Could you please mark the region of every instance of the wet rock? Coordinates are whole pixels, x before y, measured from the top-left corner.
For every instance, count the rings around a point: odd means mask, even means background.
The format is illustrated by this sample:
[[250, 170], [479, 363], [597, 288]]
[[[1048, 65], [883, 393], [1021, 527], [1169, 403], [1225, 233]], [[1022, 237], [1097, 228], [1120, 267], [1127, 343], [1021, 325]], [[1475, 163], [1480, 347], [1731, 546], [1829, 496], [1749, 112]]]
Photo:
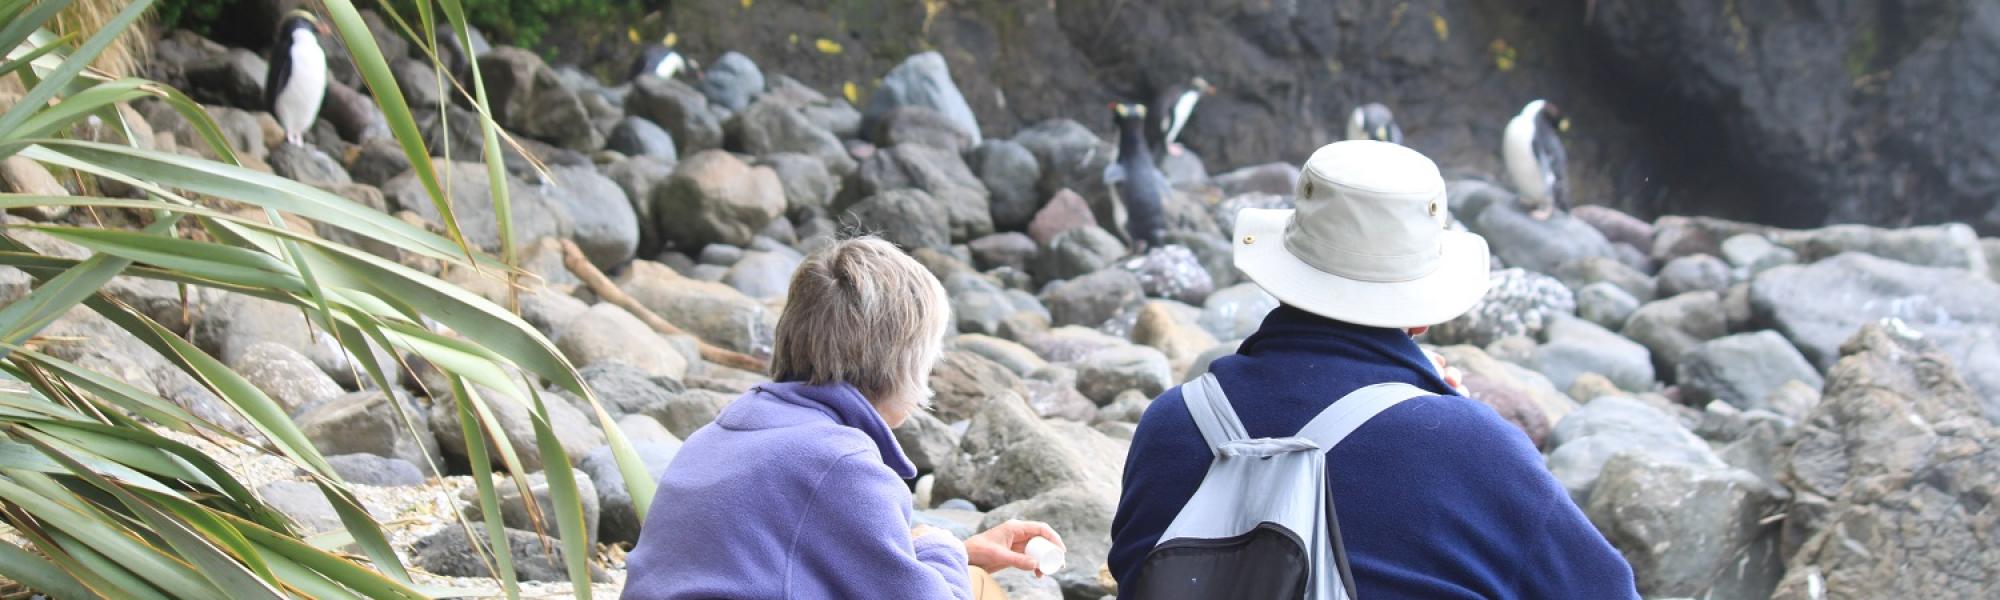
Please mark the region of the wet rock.
[[1661, 296], [1668, 297], [1696, 291], [1710, 291], [1721, 293], [1731, 286], [1732, 280], [1729, 265], [1714, 256], [1699, 254], [1672, 259], [1662, 266], [1658, 274], [1658, 291]]
[[1900, 328], [1870, 324], [1841, 347], [1842, 357], [1829, 372], [1825, 398], [1801, 425], [1796, 442], [1782, 461], [1779, 479], [1793, 490], [1794, 498], [1783, 527], [1789, 565], [1773, 597], [1788, 600], [1821, 597], [1821, 590], [1841, 590], [1859, 597], [1976, 597], [1993, 592], [1992, 582], [2000, 579], [2000, 551], [1981, 534], [2000, 525], [1989, 499], [2000, 464], [2000, 429], [1981, 414], [1979, 395], [1952, 371], [1951, 360]]
[[1615, 257], [1610, 242], [1592, 226], [1559, 211], [1547, 221], [1534, 219], [1514, 203], [1498, 203], [1481, 212], [1476, 220], [1467, 223], [1488, 241], [1494, 255], [1507, 265], [1541, 273], [1553, 273], [1563, 263], [1587, 257]]
[[1041, 175], [1041, 168], [1034, 154], [1025, 147], [1010, 140], [986, 140], [971, 152], [966, 161], [989, 191], [991, 216], [995, 228], [1002, 231], [1019, 231], [1027, 227], [1046, 196], [1038, 192], [1037, 185]]
[[844, 221], [852, 222], [907, 250], [923, 248], [944, 249], [949, 247], [952, 239], [952, 231], [948, 213], [934, 197], [920, 189], [892, 189], [863, 199], [845, 208]]
[[1621, 332], [1624, 336], [1638, 342], [1651, 351], [1656, 373], [1664, 379], [1675, 373], [1683, 354], [1699, 343], [1728, 335], [1728, 330], [1720, 296], [1714, 291], [1699, 291], [1652, 302], [1641, 306], [1628, 320]]
[[731, 147], [755, 155], [762, 156], [780, 152], [790, 152], [808, 155], [820, 161], [830, 172], [841, 174], [852, 172], [857, 165], [836, 136], [811, 121], [800, 111], [777, 102], [760, 102], [736, 114], [724, 124]]
[[740, 352], [753, 353], [768, 352], [775, 325], [775, 316], [757, 301], [726, 285], [689, 279], [660, 264], [649, 261], [635, 261], [617, 282], [622, 290], [653, 312], [704, 340]]
[[1165, 355], [1155, 349], [1142, 346], [1124, 346], [1097, 351], [1085, 357], [1077, 363], [1079, 391], [1100, 406], [1108, 405], [1120, 393], [1127, 390], [1137, 390], [1149, 396], [1156, 396], [1172, 385], [1174, 372], [1171, 368]]
[[1440, 344], [1464, 343], [1483, 346], [1503, 337], [1514, 335], [1536, 335], [1555, 315], [1575, 313], [1576, 303], [1572, 292], [1559, 281], [1547, 276], [1516, 268], [1492, 272], [1491, 286], [1481, 301], [1465, 314], [1432, 328], [1426, 336], [1430, 342]]
[[1673, 417], [1639, 400], [1625, 396], [1604, 396], [1590, 401], [1557, 423], [1547, 441], [1552, 450], [1547, 458], [1550, 471], [1564, 486], [1579, 506], [1588, 506], [1607, 463], [1620, 454], [1638, 454], [1654, 461], [1722, 469], [1724, 464], [1703, 441], [1678, 423]]
[[500, 47], [477, 58], [488, 91], [494, 120], [507, 129], [578, 151], [593, 151], [603, 146], [603, 139], [591, 122], [589, 113], [577, 96], [541, 58], [532, 51], [510, 47]]
[[680, 163], [670, 177], [654, 189], [651, 199], [653, 220], [662, 235], [673, 247], [697, 248], [713, 242], [740, 246], [748, 243], [757, 230], [782, 214], [785, 207], [784, 190], [774, 171], [767, 167], [752, 166], [724, 151], [703, 151]]
[[327, 463], [341, 479], [349, 483], [382, 487], [411, 487], [424, 485], [426, 479], [421, 468], [405, 460], [378, 456], [372, 454], [357, 453], [327, 456]]
[[910, 56], [882, 77], [881, 86], [872, 92], [863, 113], [863, 128], [872, 130], [875, 123], [888, 117], [894, 109], [904, 106], [917, 106], [931, 109], [951, 123], [975, 145], [982, 141], [979, 125], [970, 107], [952, 79], [943, 56], [934, 50]]
[[1092, 493], [1114, 498], [1126, 452], [1125, 444], [1111, 439], [1085, 425], [1063, 420], [1042, 420], [1017, 393], [997, 394], [971, 421], [961, 443], [962, 458], [940, 468], [935, 493], [942, 497], [962, 497], [985, 509], [1035, 497], [1054, 489], [1072, 485], [1085, 485]]
[[743, 54], [731, 51], [722, 55], [704, 69], [697, 83], [699, 89], [710, 102], [733, 112], [741, 111], [751, 104], [752, 99], [766, 88], [765, 76], [756, 64]]
[[1012, 392], [1017, 398], [1026, 395], [1018, 376], [1005, 367], [974, 353], [963, 351], [952, 351], [945, 353], [929, 375], [929, 383], [933, 391], [932, 405], [934, 414], [940, 419], [951, 422], [972, 418], [1004, 393]]
[[649, 120], [665, 128], [674, 140], [680, 154], [691, 155], [721, 147], [724, 138], [721, 122], [708, 108], [708, 100], [697, 90], [678, 80], [666, 80], [651, 76], [641, 76], [633, 81], [631, 92], [626, 96], [624, 107], [628, 115]]
[[[580, 464], [580, 469], [587, 477], [579, 478], [579, 482], [588, 478], [596, 492], [596, 506], [600, 507], [596, 530], [597, 540], [602, 543], [636, 543], [642, 522], [638, 517], [635, 505], [623, 476], [609, 446], [599, 446], [586, 455]], [[678, 451], [679, 442], [669, 444], [634, 441], [633, 449], [649, 478], [655, 481], [660, 479]]]
[[609, 269], [630, 260], [637, 252], [641, 235], [637, 215], [632, 202], [618, 184], [589, 167], [575, 166], [549, 168], [549, 184], [542, 187], [546, 196], [572, 218], [573, 229], [570, 237], [590, 260], [592, 264], [602, 269]]
[[1141, 302], [1144, 297], [1139, 280], [1130, 273], [1111, 268], [1047, 286], [1039, 298], [1048, 309], [1053, 323], [1057, 325], [1078, 325], [1094, 327], [1112, 318], [1127, 307]]
[[1719, 338], [1701, 343], [1690, 349], [1682, 358], [1676, 380], [1681, 388], [1681, 401], [1698, 406], [1712, 400], [1721, 400], [1743, 410], [1763, 409], [1796, 419], [1806, 415], [1780, 411], [1764, 402], [1789, 382], [1798, 381], [1816, 390], [1825, 383], [1819, 374], [1794, 347], [1775, 331], [1760, 331]]
[[1620, 453], [1606, 463], [1585, 512], [1632, 566], [1640, 592], [1650, 597], [1765, 598], [1776, 585], [1784, 566], [1778, 546], [1780, 524], [1766, 518], [1784, 511], [1774, 492], [1752, 473], [1741, 469], [1670, 462], [1635, 453]]
[[581, 366], [615, 362], [637, 367], [650, 376], [679, 380], [686, 375], [690, 361], [642, 321], [618, 306], [608, 303], [598, 303], [565, 325], [561, 336], [555, 340], [557, 348], [575, 364]]
[[[427, 471], [432, 464], [440, 464], [439, 446], [433, 435], [430, 414], [423, 406], [404, 398], [400, 411], [387, 394], [377, 391], [354, 392], [317, 405], [297, 415], [295, 420], [301, 432], [323, 455], [352, 454], [359, 453], [406, 461]], [[450, 426], [458, 429], [455, 411]]]
[[1589, 321], [1565, 315], [1553, 320], [1544, 331], [1546, 342], [1535, 350], [1531, 367], [1548, 376], [1557, 389], [1569, 389], [1583, 373], [1596, 373], [1606, 377], [1621, 389], [1636, 391], [1646, 391], [1654, 385], [1654, 369], [1650, 354], [1646, 347], [1624, 338]]
[[1207, 271], [1193, 253], [1185, 246], [1167, 245], [1147, 251], [1144, 255], [1122, 261], [1119, 266], [1137, 277], [1146, 296], [1170, 299], [1191, 304], [1201, 304], [1214, 289], [1214, 284]]
[[608, 135], [604, 148], [632, 156], [653, 156], [672, 161], [678, 160], [678, 154], [674, 139], [666, 130], [653, 122], [644, 118], [629, 116], [619, 120]]

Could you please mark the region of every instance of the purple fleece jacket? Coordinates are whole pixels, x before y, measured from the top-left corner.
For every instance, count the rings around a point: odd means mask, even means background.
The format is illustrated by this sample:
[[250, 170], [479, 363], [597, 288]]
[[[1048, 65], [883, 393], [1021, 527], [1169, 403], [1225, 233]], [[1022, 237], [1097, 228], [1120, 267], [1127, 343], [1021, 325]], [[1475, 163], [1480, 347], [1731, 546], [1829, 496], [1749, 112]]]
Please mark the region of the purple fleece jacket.
[[635, 548], [629, 556], [624, 599], [773, 599], [782, 598], [971, 599], [966, 554], [948, 533], [936, 532], [911, 540], [912, 499], [904, 480], [917, 474], [877, 410], [851, 386], [775, 383], [758, 386], [725, 408], [717, 419], [689, 437], [665, 472]]

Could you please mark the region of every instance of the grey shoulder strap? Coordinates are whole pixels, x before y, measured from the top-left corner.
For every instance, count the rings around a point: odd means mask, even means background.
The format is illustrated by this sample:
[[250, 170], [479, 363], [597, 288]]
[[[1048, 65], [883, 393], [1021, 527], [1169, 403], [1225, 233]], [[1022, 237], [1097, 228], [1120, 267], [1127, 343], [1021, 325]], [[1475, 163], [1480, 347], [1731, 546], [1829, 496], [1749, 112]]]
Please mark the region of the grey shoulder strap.
[[1361, 388], [1334, 402], [1303, 427], [1296, 435], [1311, 440], [1324, 451], [1329, 450], [1373, 417], [1407, 399], [1433, 394], [1418, 387], [1403, 383], [1382, 383]]
[[1204, 374], [1181, 386], [1183, 401], [1212, 452], [1217, 452], [1220, 447], [1229, 442], [1248, 438], [1247, 432], [1213, 374]]

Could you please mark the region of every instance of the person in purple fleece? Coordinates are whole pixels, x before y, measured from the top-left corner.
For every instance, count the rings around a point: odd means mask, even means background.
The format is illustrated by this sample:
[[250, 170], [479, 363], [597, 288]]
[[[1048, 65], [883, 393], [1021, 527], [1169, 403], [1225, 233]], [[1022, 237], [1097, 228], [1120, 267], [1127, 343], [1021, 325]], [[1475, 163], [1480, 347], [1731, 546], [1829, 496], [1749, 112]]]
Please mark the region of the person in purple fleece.
[[757, 386], [725, 408], [715, 421], [690, 435], [664, 474], [637, 543], [627, 560], [628, 578], [622, 597], [629, 600], [704, 599], [972, 599], [970, 570], [1035, 569], [1036, 561], [1024, 553], [1028, 540], [1042, 536], [1061, 546], [1059, 536], [1045, 524], [1014, 520], [960, 542], [944, 530], [912, 526], [912, 496], [905, 482], [917, 473], [890, 431], [929, 401], [928, 374], [940, 356], [950, 317], [946, 291], [927, 270], [887, 242], [867, 237], [834, 242], [811, 256], [796, 270], [776, 333], [771, 369], [775, 382]]

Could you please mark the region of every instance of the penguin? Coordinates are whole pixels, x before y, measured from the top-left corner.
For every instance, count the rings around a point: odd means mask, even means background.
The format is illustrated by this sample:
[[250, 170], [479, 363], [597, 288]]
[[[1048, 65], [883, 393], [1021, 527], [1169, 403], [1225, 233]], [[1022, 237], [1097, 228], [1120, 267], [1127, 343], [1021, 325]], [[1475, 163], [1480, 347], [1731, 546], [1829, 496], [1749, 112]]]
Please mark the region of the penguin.
[[1395, 123], [1393, 114], [1388, 107], [1379, 103], [1370, 103], [1354, 109], [1347, 124], [1347, 140], [1369, 140], [1382, 141], [1402, 145], [1403, 136], [1399, 126]]
[[283, 128], [288, 143], [303, 144], [303, 134], [316, 122], [328, 85], [329, 78], [326, 55], [318, 36], [327, 30], [309, 11], [293, 10], [283, 20], [270, 51], [265, 89], [266, 106]]
[[699, 64], [683, 55], [672, 47], [664, 44], [649, 44], [633, 62], [628, 73], [628, 80], [635, 79], [643, 75], [651, 75], [664, 79], [671, 79], [684, 72], [698, 73]]
[[1146, 106], [1136, 104], [1114, 103], [1111, 107], [1120, 131], [1118, 160], [1105, 169], [1103, 178], [1114, 199], [1125, 207], [1127, 216], [1124, 226], [1136, 255], [1164, 246], [1165, 224], [1163, 202], [1169, 190], [1169, 183], [1155, 164], [1144, 133], [1148, 128]]
[[1159, 96], [1150, 111], [1153, 115], [1146, 137], [1147, 142], [1159, 153], [1177, 155], [1184, 149], [1176, 143], [1177, 138], [1184, 129], [1201, 97], [1215, 94], [1215, 88], [1198, 75], [1186, 83], [1172, 86]]
[[1523, 207], [1537, 220], [1547, 220], [1558, 210], [1569, 209], [1567, 189], [1566, 154], [1557, 135], [1568, 130], [1569, 123], [1554, 104], [1538, 99], [1528, 103], [1505, 127], [1503, 142], [1503, 158], [1509, 175], [1515, 186]]

